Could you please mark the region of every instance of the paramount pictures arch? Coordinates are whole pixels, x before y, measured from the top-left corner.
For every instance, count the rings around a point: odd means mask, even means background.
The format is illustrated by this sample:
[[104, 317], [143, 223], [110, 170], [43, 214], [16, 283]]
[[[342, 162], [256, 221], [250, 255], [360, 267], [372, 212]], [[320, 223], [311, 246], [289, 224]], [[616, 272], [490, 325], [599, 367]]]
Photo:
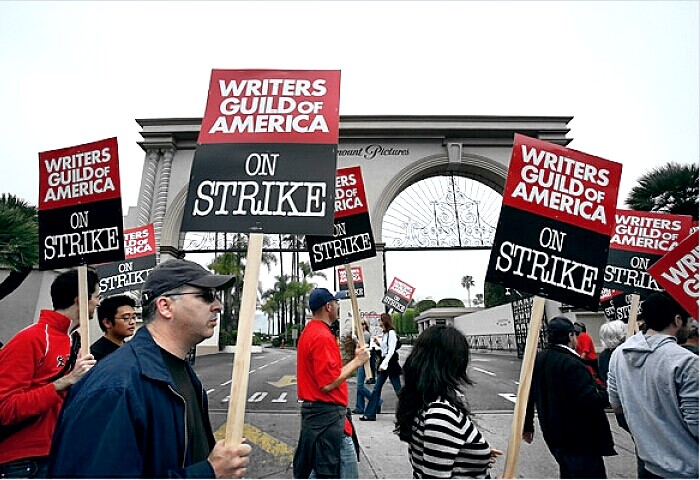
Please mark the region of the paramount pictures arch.
[[[355, 263], [363, 268], [365, 297], [358, 299], [360, 314], [372, 318], [385, 310], [381, 301], [390, 279], [385, 278], [386, 253], [393, 249], [490, 248], [494, 231], [488, 232], [477, 244], [461, 238], [456, 246], [435, 245], [426, 247], [410, 243], [394, 248], [382, 236], [384, 219], [392, 203], [403, 190], [420, 181], [438, 176], [447, 176], [470, 179], [486, 186], [501, 195], [504, 188], [515, 132], [564, 146], [572, 140], [566, 137], [572, 117], [545, 116], [341, 116], [337, 168], [361, 166], [374, 238], [377, 245], [377, 257]], [[161, 261], [171, 257], [180, 257], [187, 253], [224, 251], [227, 234], [212, 234], [193, 240], [180, 230], [192, 163], [201, 122], [200, 118], [137, 119], [142, 129], [140, 133], [143, 139], [139, 144], [146, 152], [137, 207], [130, 208], [124, 224], [125, 229], [153, 223]], [[460, 218], [457, 187], [453, 185], [452, 196], [455, 218]], [[279, 244], [269, 251], [292, 251]], [[407, 222], [407, 236], [416, 236], [410, 232], [410, 217]]]

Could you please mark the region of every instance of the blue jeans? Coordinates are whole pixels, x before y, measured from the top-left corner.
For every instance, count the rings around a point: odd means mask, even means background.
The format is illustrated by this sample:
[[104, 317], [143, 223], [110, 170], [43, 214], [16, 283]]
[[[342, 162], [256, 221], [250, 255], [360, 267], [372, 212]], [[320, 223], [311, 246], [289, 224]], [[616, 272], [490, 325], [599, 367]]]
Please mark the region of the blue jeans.
[[381, 401], [381, 391], [384, 384], [388, 378], [389, 378], [396, 394], [398, 395], [401, 387], [400, 375], [392, 376], [390, 377], [387, 370], [378, 371], [377, 379], [373, 389], [367, 406], [365, 409], [365, 417], [372, 419], [376, 419], [376, 413]]
[[[357, 456], [352, 438], [352, 437], [345, 435], [342, 441], [341, 446], [340, 457], [341, 461], [340, 466], [340, 478], [345, 479], [359, 479], [359, 474]], [[309, 477], [311, 479], [315, 479], [316, 477], [315, 471], [312, 471]]]
[[365, 385], [365, 380], [366, 376], [365, 369], [364, 365], [357, 369], [357, 385], [356, 402], [355, 411], [358, 413], [364, 413], [365, 409], [365, 400], [369, 400], [371, 396], [371, 392]]
[[555, 458], [560, 468], [560, 478], [565, 479], [575, 478], [598, 479], [602, 479], [607, 478], [604, 462], [602, 456], [596, 455], [577, 454], [564, 451], [559, 448], [550, 448], [551, 452]]

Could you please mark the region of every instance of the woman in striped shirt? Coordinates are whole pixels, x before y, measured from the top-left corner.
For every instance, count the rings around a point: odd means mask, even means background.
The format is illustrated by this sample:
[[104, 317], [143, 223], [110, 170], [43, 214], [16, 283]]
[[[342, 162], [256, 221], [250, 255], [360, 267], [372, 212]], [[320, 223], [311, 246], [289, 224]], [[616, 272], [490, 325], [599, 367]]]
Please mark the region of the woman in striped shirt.
[[396, 416], [396, 432], [403, 441], [407, 442], [414, 478], [490, 478], [489, 470], [497, 455], [502, 455], [502, 451], [491, 448], [469, 417], [469, 408], [463, 393], [466, 386], [472, 384], [466, 373], [469, 357], [469, 346], [463, 334], [452, 326], [434, 325], [422, 332], [403, 366], [405, 384], [400, 393]]

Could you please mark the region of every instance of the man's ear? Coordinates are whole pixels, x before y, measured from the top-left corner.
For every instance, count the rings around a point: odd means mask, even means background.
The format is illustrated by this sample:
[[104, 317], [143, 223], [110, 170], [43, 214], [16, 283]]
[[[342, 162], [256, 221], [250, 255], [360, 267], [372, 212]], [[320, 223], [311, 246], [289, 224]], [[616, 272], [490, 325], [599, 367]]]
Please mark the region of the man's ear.
[[113, 322], [110, 322], [110, 320], [106, 318], [104, 318], [100, 320], [100, 323], [106, 328], [106, 332], [107, 331], [115, 326]]
[[163, 318], [167, 319], [171, 319], [173, 315], [171, 305], [172, 307], [172, 301], [169, 297], [162, 296], [155, 300], [156, 304], [156, 308], [158, 312]]

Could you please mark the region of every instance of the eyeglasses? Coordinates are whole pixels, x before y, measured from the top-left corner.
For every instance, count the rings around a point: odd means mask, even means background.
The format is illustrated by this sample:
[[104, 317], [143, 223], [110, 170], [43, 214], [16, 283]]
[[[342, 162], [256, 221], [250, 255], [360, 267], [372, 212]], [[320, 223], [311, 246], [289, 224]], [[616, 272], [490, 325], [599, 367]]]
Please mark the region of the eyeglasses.
[[181, 295], [193, 295], [197, 296], [201, 298], [206, 302], [210, 304], [217, 300], [221, 300], [216, 290], [212, 289], [202, 290], [203, 291], [191, 292], [169, 293], [163, 294], [163, 296], [169, 297]]
[[121, 320], [125, 322], [135, 321], [137, 320], [137, 316], [135, 315], [124, 315], [126, 316], [116, 317], [117, 320]]

